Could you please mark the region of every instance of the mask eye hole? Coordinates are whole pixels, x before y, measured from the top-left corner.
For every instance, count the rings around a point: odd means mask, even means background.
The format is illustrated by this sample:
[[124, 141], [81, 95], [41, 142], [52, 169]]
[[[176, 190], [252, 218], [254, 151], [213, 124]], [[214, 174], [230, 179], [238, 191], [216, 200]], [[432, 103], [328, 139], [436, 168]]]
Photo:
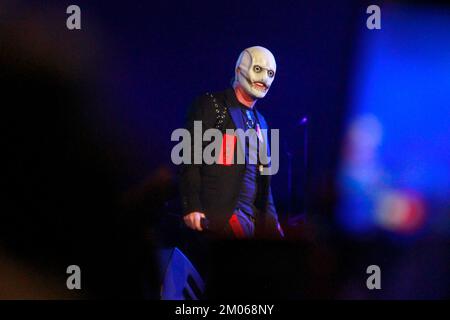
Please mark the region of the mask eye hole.
[[268, 70], [268, 76], [272, 78], [273, 77], [274, 77], [275, 72], [272, 70]]
[[263, 70], [262, 69], [261, 66], [257, 65], [256, 64], [253, 68], [254, 72], [259, 73]]

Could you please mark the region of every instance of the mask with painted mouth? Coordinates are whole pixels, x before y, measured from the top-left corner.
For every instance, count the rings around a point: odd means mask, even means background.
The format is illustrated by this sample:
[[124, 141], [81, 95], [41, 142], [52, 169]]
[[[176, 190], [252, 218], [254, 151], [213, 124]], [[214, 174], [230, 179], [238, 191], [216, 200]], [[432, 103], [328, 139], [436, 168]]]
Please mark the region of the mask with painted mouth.
[[266, 48], [258, 46], [254, 46], [246, 49], [241, 53], [237, 61], [235, 71], [236, 69], [235, 80], [250, 96], [258, 99], [264, 97], [267, 93], [274, 79], [276, 70], [276, 63], [273, 54]]

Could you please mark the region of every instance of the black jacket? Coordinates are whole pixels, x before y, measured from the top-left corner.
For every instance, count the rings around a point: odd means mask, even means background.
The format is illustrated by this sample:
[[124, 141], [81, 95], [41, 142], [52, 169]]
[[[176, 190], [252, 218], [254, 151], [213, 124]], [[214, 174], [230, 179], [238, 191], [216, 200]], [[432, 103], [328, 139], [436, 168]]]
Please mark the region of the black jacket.
[[[182, 199], [183, 214], [185, 215], [195, 211], [205, 213], [210, 223], [209, 229], [215, 233], [220, 234], [235, 208], [242, 185], [242, 181], [245, 168], [245, 164], [238, 164], [233, 165], [209, 164], [183, 164], [181, 170], [180, 188]], [[277, 226], [278, 220], [270, 187], [270, 175], [258, 175], [258, 187], [255, 205], [259, 212], [256, 224], [256, 234], [262, 236], [278, 236]], [[186, 127], [190, 131], [193, 145], [194, 121], [202, 121], [203, 133], [206, 129], [214, 128], [217, 123], [217, 114], [212, 98], [206, 94], [195, 99], [189, 112]], [[233, 88], [212, 94], [220, 106], [227, 106], [229, 111], [225, 113], [222, 126], [223, 132], [227, 129], [244, 129], [244, 122], [242, 118], [241, 105], [237, 99]], [[260, 113], [256, 112], [261, 129], [268, 129], [265, 119]], [[203, 147], [210, 143], [204, 142]], [[239, 147], [237, 142], [234, 149]], [[264, 143], [268, 141], [265, 136]]]

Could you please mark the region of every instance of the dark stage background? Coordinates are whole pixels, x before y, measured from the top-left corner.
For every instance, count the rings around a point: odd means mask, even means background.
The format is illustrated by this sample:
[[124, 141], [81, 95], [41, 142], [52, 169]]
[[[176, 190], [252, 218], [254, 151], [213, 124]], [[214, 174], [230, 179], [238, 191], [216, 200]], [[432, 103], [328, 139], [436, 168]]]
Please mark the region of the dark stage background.
[[[429, 207], [440, 216], [405, 232], [373, 224], [373, 229], [342, 225], [342, 221], [357, 219], [359, 204], [341, 200], [355, 195], [346, 193], [345, 167], [346, 133], [352, 116], [373, 96], [355, 96], [379, 87], [363, 76], [366, 64], [379, 62], [381, 84], [406, 70], [413, 70], [418, 82], [435, 83], [436, 92], [428, 91], [427, 100], [415, 107], [440, 110], [449, 103], [448, 80], [433, 77], [434, 72], [449, 66], [448, 44], [450, 33], [441, 31], [416, 58], [436, 59], [432, 73], [427, 73], [406, 57], [428, 35], [449, 25], [449, 8], [439, 3], [381, 2], [383, 30], [370, 31], [366, 27], [368, 3], [356, 1], [118, 1], [98, 2], [81, 0], [76, 3], [82, 11], [82, 30], [69, 31], [65, 28], [67, 1], [4, 1], [0, 4], [1, 82], [5, 148], [3, 157], [5, 174], [0, 244], [0, 254], [5, 256], [0, 271], [3, 278], [17, 277], [13, 282], [0, 282], [2, 298], [58, 298], [97, 297], [158, 298], [157, 251], [161, 246], [186, 244], [179, 218], [176, 170], [170, 159], [172, 130], [182, 127], [188, 106], [197, 95], [229, 87], [238, 55], [246, 47], [260, 45], [271, 49], [277, 61], [277, 74], [270, 92], [258, 105], [272, 128], [280, 128], [281, 156], [280, 170], [273, 180], [273, 191], [280, 217], [288, 239], [285, 243], [247, 244], [258, 260], [239, 251], [234, 256], [251, 270], [266, 265], [250, 282], [255, 287], [240, 292], [241, 297], [308, 298], [441, 298], [449, 296], [448, 210], [444, 185], [450, 181], [446, 170], [439, 181], [431, 179], [430, 185], [438, 185], [439, 199], [423, 191], [425, 217], [431, 217]], [[398, 118], [385, 120], [395, 128], [396, 121], [408, 121], [409, 105], [422, 91], [404, 86], [405, 79], [396, 79], [386, 91], [377, 91], [379, 108], [399, 108]], [[383, 42], [383, 35], [390, 35], [396, 44], [406, 38], [415, 43], [414, 34], [408, 33], [408, 17], [424, 21], [429, 28], [415, 47], [407, 44], [404, 51]], [[368, 292], [365, 286], [366, 266], [377, 263], [389, 273], [385, 292]], [[79, 263], [85, 276], [86, 289], [79, 294], [65, 290], [65, 267]], [[441, 148], [449, 149], [448, 124], [441, 124]], [[403, 89], [409, 98], [387, 103], [383, 99]], [[228, 287], [225, 278], [217, 282], [224, 296], [238, 294]], [[419, 272], [430, 258], [436, 263], [436, 269], [426, 269], [432, 276]], [[288, 159], [292, 161], [292, 194], [288, 188]], [[397, 54], [405, 56], [397, 65], [384, 66]], [[380, 56], [371, 56], [372, 44], [385, 49]], [[304, 165], [305, 130], [308, 134], [307, 169]], [[448, 159], [448, 153], [442, 152], [437, 156], [444, 164]], [[396, 148], [381, 156], [391, 161]], [[413, 150], [418, 153], [430, 151], [418, 144]], [[269, 284], [259, 288], [257, 279], [266, 279]], [[245, 270], [238, 276], [245, 280], [252, 275]], [[299, 125], [304, 116], [308, 118], [308, 125]], [[429, 131], [438, 118], [430, 118]], [[424, 190], [414, 184], [412, 189], [420, 193]], [[443, 52], [437, 58], [428, 52]], [[371, 132], [359, 138], [370, 140]], [[357, 197], [371, 197], [363, 191]], [[431, 224], [441, 226], [439, 233]]]

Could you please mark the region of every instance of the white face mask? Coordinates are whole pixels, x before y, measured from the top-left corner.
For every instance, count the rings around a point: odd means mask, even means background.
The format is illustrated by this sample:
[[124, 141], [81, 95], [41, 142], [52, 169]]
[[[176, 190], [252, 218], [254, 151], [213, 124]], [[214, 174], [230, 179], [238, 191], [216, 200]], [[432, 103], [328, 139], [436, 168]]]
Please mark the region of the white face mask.
[[266, 95], [274, 79], [276, 68], [276, 63], [273, 54], [267, 49], [259, 46], [255, 46], [246, 49], [241, 53], [237, 61], [235, 79], [249, 95], [255, 98], [262, 98]]

